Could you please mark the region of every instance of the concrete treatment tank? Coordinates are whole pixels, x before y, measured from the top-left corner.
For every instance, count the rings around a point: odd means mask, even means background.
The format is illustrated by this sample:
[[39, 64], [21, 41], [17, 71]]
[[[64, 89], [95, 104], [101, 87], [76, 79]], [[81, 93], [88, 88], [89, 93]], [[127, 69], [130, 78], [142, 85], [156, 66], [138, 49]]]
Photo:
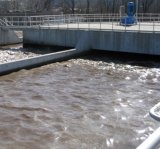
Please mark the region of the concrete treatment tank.
[[133, 32], [107, 31], [103, 30], [99, 31], [93, 30], [88, 30], [66, 29], [52, 29], [47, 28], [49, 29], [26, 29], [23, 34], [23, 41], [24, 45], [40, 45], [55, 46], [59, 46], [75, 48], [81, 50], [89, 50], [93, 49], [107, 51], [123, 52], [132, 53], [146, 54], [153, 55], [160, 55], [160, 49], [159, 51], [160, 43], [160, 34], [148, 33], [144, 32]]

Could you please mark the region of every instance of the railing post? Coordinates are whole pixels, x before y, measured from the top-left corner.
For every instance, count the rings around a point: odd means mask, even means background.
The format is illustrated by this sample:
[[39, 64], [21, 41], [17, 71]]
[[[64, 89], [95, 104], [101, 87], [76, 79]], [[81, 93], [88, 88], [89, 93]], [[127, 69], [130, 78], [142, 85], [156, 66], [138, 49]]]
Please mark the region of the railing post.
[[154, 21], [155, 17], [153, 20], [153, 34], [155, 31], [155, 19]]
[[37, 24], [39, 27], [40, 23], [40, 19], [41, 18], [37, 17]]
[[127, 26], [127, 21], [125, 17], [125, 33], [126, 31], [126, 26], [127, 28], [126, 24]]
[[13, 15], [11, 18], [11, 23], [13, 27]]
[[69, 29], [71, 21], [70, 22], [71, 17], [69, 13], [68, 20], [69, 20], [68, 29]]
[[37, 27], [37, 17], [35, 17], [35, 24]]
[[19, 16], [18, 19], [18, 26], [20, 26], [19, 20]]
[[89, 25], [88, 16], [86, 16], [87, 18], [88, 29], [89, 31]]
[[140, 19], [139, 21], [139, 33], [140, 31]]
[[78, 31], [79, 29], [79, 15], [78, 17], [77, 20], [78, 18], [77, 24], [78, 22]]
[[53, 19], [54, 25], [56, 28], [56, 17], [54, 15]]
[[100, 31], [101, 29], [101, 24], [102, 26], [101, 21], [101, 16], [100, 19]]
[[50, 25], [49, 24], [50, 24], [49, 17], [50, 16], [47, 17], [48, 25], [48, 29]]
[[113, 30], [113, 16], [112, 18], [112, 32]]
[[30, 20], [30, 28], [32, 25], [32, 18], [30, 17], [29, 16]]
[[67, 31], [69, 27], [69, 17], [70, 16], [66, 15], [67, 21]]
[[59, 29], [59, 17], [58, 19], [58, 31]]
[[89, 16], [87, 14], [87, 18], [88, 28], [88, 31], [90, 27], [89, 20]]

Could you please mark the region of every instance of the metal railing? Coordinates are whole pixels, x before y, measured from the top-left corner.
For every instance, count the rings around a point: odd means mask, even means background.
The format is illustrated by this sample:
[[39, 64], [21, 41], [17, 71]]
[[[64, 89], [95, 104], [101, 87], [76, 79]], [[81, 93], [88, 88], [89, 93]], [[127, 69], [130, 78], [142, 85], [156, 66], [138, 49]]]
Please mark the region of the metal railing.
[[4, 18], [1, 18], [0, 21], [0, 26], [7, 26], [7, 24]]
[[17, 28], [21, 29], [30, 28], [45, 28], [72, 29], [76, 29], [101, 30], [123, 31], [144, 32], [160, 32], [160, 14], [138, 14], [137, 19], [137, 24], [133, 26], [121, 26], [119, 23], [121, 18], [119, 14], [74, 14], [70, 14], [66, 15], [54, 15], [34, 16], [8, 16], [0, 17], [0, 27], [8, 28], [12, 29]]

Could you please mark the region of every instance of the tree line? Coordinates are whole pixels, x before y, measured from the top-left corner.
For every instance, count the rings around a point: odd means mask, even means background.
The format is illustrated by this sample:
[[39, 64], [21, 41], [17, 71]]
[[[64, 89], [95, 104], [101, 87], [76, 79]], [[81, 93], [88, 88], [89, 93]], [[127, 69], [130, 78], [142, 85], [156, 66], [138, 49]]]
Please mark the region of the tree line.
[[0, 1], [0, 11], [1, 13], [6, 12], [10, 13], [15, 12], [36, 12], [34, 13], [42, 12], [46, 12], [44, 11], [51, 12], [64, 13], [64, 14], [68, 13], [72, 14], [79, 13], [88, 13], [86, 14], [93, 13], [119, 13], [120, 7], [122, 5], [126, 7], [127, 6], [127, 2], [132, 1], [136, 4], [139, 12], [142, 13], [160, 13], [160, 5], [159, 0], [138, 0], [138, 6], [137, 4], [137, 0], [9, 0], [11, 1], [5, 0], [7, 1]]
[[160, 4], [159, 0], [60, 0], [61, 2], [59, 6], [59, 7], [63, 7], [62, 9], [64, 13], [88, 13], [119, 13], [120, 10], [120, 6], [125, 6], [123, 7], [127, 8], [127, 3], [130, 2], [134, 2], [136, 7], [138, 8], [139, 13], [160, 13]]

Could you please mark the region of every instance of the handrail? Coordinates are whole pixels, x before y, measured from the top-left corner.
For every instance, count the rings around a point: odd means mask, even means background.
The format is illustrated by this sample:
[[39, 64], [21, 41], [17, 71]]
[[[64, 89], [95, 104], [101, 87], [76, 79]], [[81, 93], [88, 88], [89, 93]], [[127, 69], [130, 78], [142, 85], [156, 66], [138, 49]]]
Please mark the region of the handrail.
[[0, 26], [7, 26], [6, 20], [5, 22], [3, 17], [3, 20], [1, 17], [0, 22]]
[[[137, 18], [138, 24], [132, 29], [131, 27], [125, 26], [121, 27], [117, 26], [119, 24], [120, 20], [120, 15], [118, 14], [68, 14], [64, 15], [52, 15], [32, 16], [6, 16], [0, 17], [0, 20], [4, 20], [4, 24], [0, 23], [0, 27], [13, 28], [28, 28], [41, 27], [50, 28], [50, 27], [59, 29], [63, 24], [63, 28], [71, 29], [70, 24], [75, 24], [76, 27], [73, 27], [77, 29], [82, 29], [81, 26], [82, 23], [86, 24], [86, 28], [89, 29], [94, 29], [96, 28], [94, 28], [92, 24], [96, 23], [98, 27], [96, 29], [98, 30], [102, 30], [100, 29], [107, 30], [113, 30], [130, 31], [141, 32], [145, 31], [152, 32], [160, 32], [160, 14], [138, 14]], [[108, 24], [109, 28], [104, 28], [104, 27], [106, 23]], [[151, 29], [149, 29], [145, 28], [147, 27]]]
[[153, 148], [157, 147], [158, 143], [159, 145], [160, 139], [160, 127], [152, 134], [138, 147], [135, 149], [155, 149]]

